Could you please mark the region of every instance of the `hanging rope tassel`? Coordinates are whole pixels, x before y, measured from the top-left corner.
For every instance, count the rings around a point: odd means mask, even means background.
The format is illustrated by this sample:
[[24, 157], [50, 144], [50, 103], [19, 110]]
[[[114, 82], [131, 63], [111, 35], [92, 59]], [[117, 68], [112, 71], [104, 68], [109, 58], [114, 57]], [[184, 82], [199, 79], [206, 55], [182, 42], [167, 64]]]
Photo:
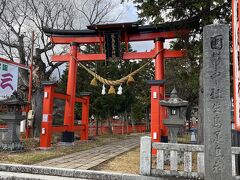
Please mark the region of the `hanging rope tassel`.
[[109, 94], [116, 94], [114, 87], [115, 86], [110, 86], [108, 93]]
[[91, 80], [90, 85], [95, 86], [97, 86], [97, 79], [95, 77]]
[[133, 77], [131, 75], [128, 77], [127, 84], [127, 85], [131, 85], [134, 84], [135, 81]]

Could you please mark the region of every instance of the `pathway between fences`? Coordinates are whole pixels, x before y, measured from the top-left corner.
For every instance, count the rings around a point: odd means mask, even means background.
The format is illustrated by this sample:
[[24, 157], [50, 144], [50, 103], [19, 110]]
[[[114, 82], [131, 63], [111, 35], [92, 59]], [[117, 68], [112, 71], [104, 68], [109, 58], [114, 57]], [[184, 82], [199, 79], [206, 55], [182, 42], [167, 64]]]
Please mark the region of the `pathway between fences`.
[[44, 166], [62, 168], [80, 169], [85, 170], [90, 169], [104, 162], [121, 154], [139, 146], [140, 144], [140, 136], [135, 136], [137, 137], [132, 137], [128, 139], [116, 142], [112, 142], [112, 143], [94, 148], [88, 150], [82, 151], [64, 156], [45, 161], [36, 164], [34, 165], [40, 166]]

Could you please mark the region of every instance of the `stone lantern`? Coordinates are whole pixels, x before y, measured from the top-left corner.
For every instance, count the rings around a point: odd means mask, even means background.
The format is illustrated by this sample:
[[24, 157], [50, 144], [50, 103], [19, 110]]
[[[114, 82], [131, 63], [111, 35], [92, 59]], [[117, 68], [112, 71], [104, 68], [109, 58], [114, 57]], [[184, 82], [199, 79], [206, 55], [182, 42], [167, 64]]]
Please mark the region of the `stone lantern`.
[[23, 149], [23, 147], [17, 135], [16, 128], [20, 123], [20, 121], [25, 120], [23, 119], [27, 118], [22, 115], [22, 107], [28, 104], [24, 101], [20, 98], [19, 98], [17, 93], [15, 91], [12, 96], [4, 100], [2, 100], [0, 101], [0, 105], [3, 105], [7, 107], [7, 112], [4, 113], [1, 117], [1, 118], [7, 125], [8, 130], [3, 140], [1, 141], [0, 142], [0, 149], [6, 151], [15, 151]]
[[185, 123], [186, 109], [188, 105], [188, 101], [183, 100], [177, 96], [177, 92], [175, 88], [174, 88], [171, 93], [170, 98], [166, 100], [161, 100], [160, 103], [161, 106], [164, 106], [168, 108], [168, 118], [167, 118], [163, 120], [163, 124], [168, 127], [169, 133], [169, 142], [172, 143], [177, 143], [177, 135], [179, 131], [184, 125]]

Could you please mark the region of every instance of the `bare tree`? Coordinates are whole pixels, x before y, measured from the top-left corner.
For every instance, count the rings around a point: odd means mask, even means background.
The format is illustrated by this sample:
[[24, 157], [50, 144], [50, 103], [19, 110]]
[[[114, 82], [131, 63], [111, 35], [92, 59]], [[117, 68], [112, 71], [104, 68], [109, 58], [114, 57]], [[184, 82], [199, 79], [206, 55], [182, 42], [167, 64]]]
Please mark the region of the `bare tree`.
[[0, 3], [0, 16], [1, 16], [5, 8], [7, 2], [6, 1], [8, 0], [1, 0]]
[[[42, 30], [44, 26], [59, 29], [73, 29], [82, 25], [82, 21], [79, 20], [79, 16], [88, 20], [87, 24], [92, 24], [106, 21], [108, 15], [113, 7], [112, 5], [106, 4], [109, 0], [95, 0], [85, 1], [81, 6], [77, 6], [77, 3], [69, 0], [7, 0], [9, 1], [2, 0], [3, 3], [0, 6], [0, 55], [4, 56], [13, 61], [19, 62], [23, 64], [28, 65], [30, 61], [31, 47], [31, 32], [35, 31], [35, 51], [33, 61], [33, 91], [32, 108], [35, 112], [35, 122], [34, 120], [35, 135], [39, 136], [40, 124], [42, 117], [42, 95], [43, 89], [40, 83], [45, 80], [49, 80], [53, 72], [59, 68], [62, 63], [55, 63], [51, 62], [49, 55], [53, 54], [55, 51], [62, 52], [69, 48], [63, 47], [55, 48], [55, 45], [49, 42]], [[25, 70], [20, 70], [20, 85], [28, 88], [28, 74]], [[90, 9], [91, 13], [88, 13]]]
[[118, 13], [120, 14], [112, 15], [110, 18], [109, 14], [117, 7], [118, 3], [119, 5], [118, 1], [106, 0], [82, 0], [84, 1], [73, 0], [73, 3], [76, 9], [79, 13], [80, 17], [84, 18], [87, 24], [89, 25], [103, 23], [109, 22], [113, 22], [117, 21], [120, 16], [121, 16], [123, 12]]

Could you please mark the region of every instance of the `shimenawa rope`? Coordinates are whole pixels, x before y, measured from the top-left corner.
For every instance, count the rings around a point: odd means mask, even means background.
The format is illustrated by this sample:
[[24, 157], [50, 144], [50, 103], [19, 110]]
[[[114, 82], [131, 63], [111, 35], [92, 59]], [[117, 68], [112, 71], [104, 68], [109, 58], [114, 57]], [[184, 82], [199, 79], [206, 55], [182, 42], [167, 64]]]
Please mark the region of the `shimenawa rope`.
[[129, 78], [130, 77], [134, 76], [135, 75], [139, 72], [145, 67], [163, 51], [165, 49], [160, 50], [157, 54], [156, 52], [155, 56], [152, 59], [148, 61], [142, 66], [126, 76], [118, 80], [109, 80], [102, 77], [91, 70], [84, 65], [80, 62], [75, 57], [71, 55], [73, 59], [77, 61], [79, 65], [95, 78], [100, 82], [105, 85], [114, 86], [120, 85], [126, 82]]

